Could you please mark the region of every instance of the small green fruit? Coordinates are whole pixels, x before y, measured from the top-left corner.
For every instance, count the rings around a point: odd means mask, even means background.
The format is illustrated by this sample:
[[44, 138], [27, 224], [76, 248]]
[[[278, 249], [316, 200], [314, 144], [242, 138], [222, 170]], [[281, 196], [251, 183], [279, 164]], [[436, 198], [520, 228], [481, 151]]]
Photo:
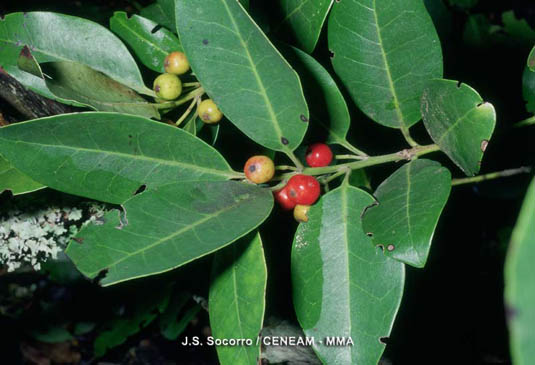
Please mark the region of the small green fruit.
[[159, 75], [154, 81], [153, 89], [157, 97], [166, 100], [173, 100], [177, 98], [181, 94], [182, 90], [182, 83], [180, 79], [175, 75], [167, 73]]
[[198, 114], [200, 118], [204, 123], [211, 124], [219, 122], [222, 119], [223, 115], [214, 102], [210, 99], [206, 99], [199, 104], [198, 109]]

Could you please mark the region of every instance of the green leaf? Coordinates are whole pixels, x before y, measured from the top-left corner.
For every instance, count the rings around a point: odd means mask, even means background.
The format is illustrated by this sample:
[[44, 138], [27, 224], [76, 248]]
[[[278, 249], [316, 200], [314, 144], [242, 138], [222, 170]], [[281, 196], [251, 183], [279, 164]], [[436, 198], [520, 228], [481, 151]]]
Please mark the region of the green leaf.
[[324, 67], [312, 57], [296, 48], [280, 44], [279, 48], [287, 60], [298, 73], [301, 79], [306, 98], [310, 106], [310, 112], [311, 126], [320, 126], [324, 136], [327, 131], [326, 143], [348, 145], [346, 138], [350, 125], [350, 117], [347, 105], [336, 83]]
[[153, 21], [165, 27], [170, 30], [175, 31], [176, 27], [175, 18], [175, 9], [174, 0], [158, 0], [153, 4], [149, 5], [141, 10], [140, 15]]
[[145, 66], [157, 72], [164, 73], [164, 61], [166, 56], [173, 51], [182, 51], [179, 39], [170, 31], [164, 28], [158, 26], [158, 24], [150, 20], [137, 15], [134, 15], [128, 18], [126, 12], [115, 12], [114, 15], [110, 20], [110, 27], [125, 43], [131, 47], [135, 54]]
[[535, 288], [532, 281], [535, 276], [535, 268], [533, 264], [535, 259], [535, 178], [528, 191], [513, 233], [505, 265], [505, 297], [510, 340], [512, 362], [517, 365], [531, 364], [535, 356], [535, 333], [533, 329], [535, 325]]
[[168, 305], [171, 292], [171, 285], [165, 288], [157, 287], [149, 293], [145, 292], [140, 292], [133, 301], [130, 302], [133, 306], [131, 315], [113, 320], [108, 323], [109, 329], [100, 333], [94, 342], [94, 354], [97, 358], [103, 356], [108, 350], [124, 343], [128, 337], [138, 333], [143, 328], [152, 323], [159, 313], [164, 311]]
[[0, 129], [0, 152], [16, 168], [38, 182], [57, 190], [111, 203], [121, 203], [132, 196], [142, 184], [150, 188], [171, 182], [228, 179], [236, 176], [222, 156], [214, 149], [202, 141], [186, 132], [171, 126], [140, 117], [111, 113], [89, 113], [67, 114], [14, 124]]
[[[389, 335], [402, 297], [404, 280], [404, 265], [383, 255], [381, 249], [374, 246], [361, 227], [361, 216], [366, 207], [373, 203], [373, 198], [362, 190], [343, 184], [342, 186], [326, 194], [309, 210], [309, 221], [299, 225], [292, 247], [292, 276], [294, 305], [298, 319], [306, 335], [315, 338], [314, 350], [325, 364], [377, 364], [385, 347], [381, 339]], [[351, 338], [354, 346], [327, 346], [324, 338], [333, 336]], [[323, 344], [317, 342], [321, 339]]]
[[0, 65], [12, 76], [24, 84], [39, 92], [46, 94], [46, 86], [35, 78], [25, 74], [17, 68], [17, 59], [22, 48], [27, 45], [39, 63], [58, 61], [69, 61], [84, 64], [141, 93], [151, 94], [151, 90], [145, 87], [142, 77], [136, 63], [122, 42], [107, 29], [98, 24], [82, 18], [47, 12], [34, 12], [22, 13], [18, 12], [7, 15], [0, 23]]
[[59, 343], [68, 341], [73, 340], [73, 336], [69, 331], [62, 327], [56, 327], [50, 327], [43, 330], [35, 330], [30, 332], [30, 335], [35, 339], [41, 342], [54, 344], [55, 343]]
[[335, 71], [340, 77], [355, 102], [364, 113], [379, 124], [394, 128], [407, 129], [421, 119], [420, 108], [420, 99], [426, 83], [429, 79], [442, 77], [442, 57], [440, 43], [432, 21], [421, 0], [345, 0], [334, 3], [329, 20], [328, 34], [329, 46], [334, 55], [332, 60]]
[[334, 0], [317, 0], [313, 1], [307, 0], [277, 0], [272, 5], [276, 10], [277, 17], [275, 21], [278, 25], [274, 27], [274, 31], [280, 38], [293, 40], [292, 43], [306, 52], [311, 53], [314, 49], [319, 38], [320, 33], [330, 8]]
[[267, 270], [261, 238], [258, 232], [254, 232], [227, 248], [216, 253], [214, 258], [209, 298], [209, 304], [210, 324], [214, 338], [223, 339], [251, 339], [253, 346], [216, 346], [219, 360], [222, 365], [247, 364], [256, 365], [260, 357], [260, 347], [256, 340], [262, 328], [265, 308], [265, 300], [267, 277]]
[[526, 66], [523, 75], [522, 83], [523, 89], [523, 97], [526, 102], [526, 108], [528, 112], [535, 113], [535, 46], [531, 51], [528, 57]]
[[51, 62], [40, 65], [42, 69], [42, 77], [45, 81], [47, 88], [56, 96], [65, 100], [70, 100], [99, 111], [110, 111], [136, 115], [159, 119], [160, 115], [156, 107], [148, 102], [131, 89], [115, 81], [102, 73], [82, 64], [68, 61], [62, 61], [58, 62]]
[[456, 81], [450, 80], [437, 79], [429, 82], [422, 97], [422, 111], [425, 127], [433, 140], [466, 175], [474, 175], [479, 172], [482, 157], [492, 135], [496, 121], [496, 113], [492, 104], [485, 102], [475, 90], [466, 84], [461, 84]]
[[288, 153], [293, 150], [300, 144], [307, 129], [308, 111], [298, 76], [273, 46], [239, 3], [235, 0], [176, 0], [177, 28], [182, 43], [194, 72], [207, 92], [228, 119], [253, 140], [268, 148]]
[[272, 209], [273, 201], [271, 191], [253, 185], [230, 181], [218, 181], [216, 182], [184, 182], [165, 185], [145, 191], [126, 201], [123, 205], [125, 213], [121, 214], [113, 210], [104, 216], [105, 225], [90, 225], [83, 228], [69, 245], [66, 252], [81, 272], [90, 278], [95, 277], [104, 269], [107, 273], [101, 283], [106, 286], [127, 280], [164, 272], [175, 268], [222, 248], [251, 231], [264, 221]]
[[17, 195], [32, 192], [44, 188], [45, 186], [32, 180], [31, 178], [25, 175], [16, 169], [6, 160], [0, 156], [0, 193], [10, 189], [13, 195]]
[[385, 254], [404, 263], [420, 268], [425, 266], [429, 252], [433, 235], [441, 213], [448, 199], [451, 188], [451, 175], [449, 171], [438, 163], [430, 160], [418, 159], [402, 166], [381, 184], [376, 190], [374, 195], [379, 204], [366, 210], [363, 219], [363, 226], [366, 233], [371, 233], [373, 244], [381, 246]]

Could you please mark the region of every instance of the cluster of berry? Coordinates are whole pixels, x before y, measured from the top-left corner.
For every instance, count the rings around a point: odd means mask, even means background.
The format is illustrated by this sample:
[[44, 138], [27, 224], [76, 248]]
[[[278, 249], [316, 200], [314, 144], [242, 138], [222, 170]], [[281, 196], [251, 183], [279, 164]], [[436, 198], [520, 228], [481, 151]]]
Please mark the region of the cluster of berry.
[[[182, 94], [182, 82], [178, 76], [184, 74], [189, 71], [190, 67], [189, 62], [183, 52], [174, 51], [167, 55], [164, 62], [165, 73], [161, 74], [154, 80], [153, 89], [158, 99], [162, 101], [171, 101], [176, 99]], [[218, 122], [222, 119], [223, 115], [211, 98], [202, 101], [198, 104], [197, 111], [200, 119], [207, 124], [213, 124]]]
[[[307, 222], [310, 206], [316, 202], [320, 195], [320, 185], [317, 179], [313, 176], [301, 174], [296, 174], [291, 177], [283, 188], [274, 193], [275, 199], [284, 210], [289, 210], [293, 209], [293, 213], [296, 220], [300, 222]], [[244, 172], [247, 179], [252, 182], [257, 184], [266, 183], [272, 179], [275, 173], [275, 167], [273, 162], [269, 157], [260, 155], [249, 158], [244, 167]], [[316, 143], [308, 147], [306, 158], [307, 164], [311, 167], [324, 167], [331, 163], [333, 156], [331, 149], [325, 143]]]

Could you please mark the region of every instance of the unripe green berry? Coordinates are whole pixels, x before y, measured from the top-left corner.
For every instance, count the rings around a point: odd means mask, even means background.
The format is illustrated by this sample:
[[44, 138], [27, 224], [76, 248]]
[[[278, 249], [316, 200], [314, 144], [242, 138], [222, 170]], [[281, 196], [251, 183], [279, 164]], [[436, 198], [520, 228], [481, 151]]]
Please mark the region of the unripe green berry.
[[214, 102], [210, 99], [206, 99], [199, 104], [198, 109], [198, 114], [201, 120], [206, 123], [209, 124], [217, 123], [222, 119], [223, 115]]
[[181, 94], [182, 90], [182, 83], [180, 79], [175, 75], [167, 73], [159, 75], [154, 81], [153, 89], [157, 97], [166, 100], [173, 100], [177, 98]]
[[175, 51], [168, 54], [164, 60], [164, 64], [165, 72], [177, 75], [181, 75], [187, 72], [191, 68], [185, 54], [182, 52]]

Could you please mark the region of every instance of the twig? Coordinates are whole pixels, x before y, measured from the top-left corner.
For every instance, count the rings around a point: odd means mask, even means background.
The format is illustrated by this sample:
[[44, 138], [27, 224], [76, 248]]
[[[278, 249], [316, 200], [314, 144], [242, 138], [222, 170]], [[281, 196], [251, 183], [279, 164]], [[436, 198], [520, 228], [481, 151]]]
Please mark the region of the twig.
[[499, 178], [512, 176], [525, 173], [530, 173], [533, 169], [530, 167], [521, 167], [519, 168], [509, 169], [497, 172], [490, 173], [476, 176], [472, 177], [453, 179], [452, 182], [452, 186], [474, 183], [478, 183], [483, 181], [497, 179]]

